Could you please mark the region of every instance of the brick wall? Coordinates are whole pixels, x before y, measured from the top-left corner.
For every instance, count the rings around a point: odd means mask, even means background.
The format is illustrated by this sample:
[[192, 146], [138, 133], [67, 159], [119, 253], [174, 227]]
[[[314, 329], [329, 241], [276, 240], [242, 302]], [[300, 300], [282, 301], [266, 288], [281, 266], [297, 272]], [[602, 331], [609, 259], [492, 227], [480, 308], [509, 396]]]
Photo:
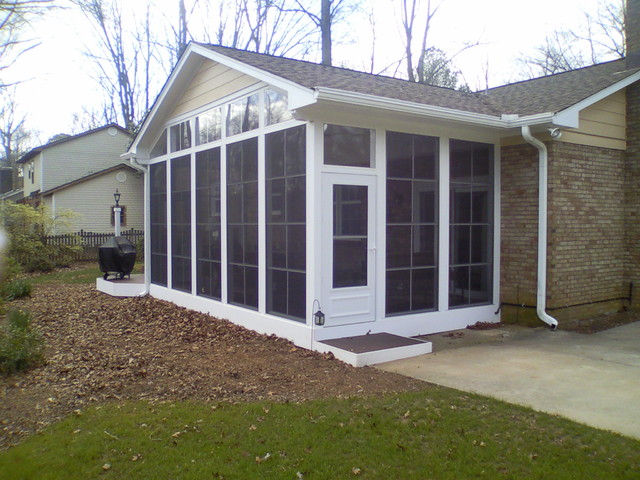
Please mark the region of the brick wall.
[[[501, 274], [500, 283], [502, 303], [536, 305], [537, 263], [538, 186], [538, 157], [537, 150], [529, 144], [501, 147]], [[503, 319], [510, 309], [503, 309]]]
[[549, 214], [548, 309], [620, 298], [628, 295], [628, 283], [624, 280], [627, 256], [625, 229], [625, 203], [624, 199], [625, 171], [625, 154], [621, 151], [551, 141], [548, 145], [549, 151]]
[[626, 220], [627, 237], [626, 237], [628, 252], [626, 276], [628, 281], [633, 283], [634, 289], [633, 301], [632, 305], [634, 309], [640, 309], [640, 81], [627, 88], [627, 145], [625, 169], [626, 182], [625, 186]]
[[[620, 151], [549, 141], [549, 195], [547, 293], [547, 307], [551, 314], [560, 320], [582, 318], [608, 311], [618, 310], [624, 303], [618, 299], [628, 295], [628, 283], [626, 275], [627, 256], [627, 241], [625, 225], [625, 202], [623, 193], [625, 184], [625, 154]], [[502, 147], [501, 170], [501, 216], [501, 303], [536, 306], [538, 194], [538, 151], [528, 144]], [[535, 309], [503, 307], [503, 321], [535, 322]]]

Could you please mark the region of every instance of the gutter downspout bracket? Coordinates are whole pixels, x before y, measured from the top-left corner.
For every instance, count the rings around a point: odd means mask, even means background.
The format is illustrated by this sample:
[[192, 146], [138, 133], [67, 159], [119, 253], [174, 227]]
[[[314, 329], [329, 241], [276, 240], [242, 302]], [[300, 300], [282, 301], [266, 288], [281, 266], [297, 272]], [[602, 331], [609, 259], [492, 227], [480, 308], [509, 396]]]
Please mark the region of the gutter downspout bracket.
[[531, 133], [529, 125], [521, 126], [522, 136], [526, 142], [533, 146], [538, 150], [539, 156], [539, 177], [538, 240], [537, 285], [537, 304], [536, 308], [538, 317], [550, 326], [552, 330], [556, 329], [558, 324], [557, 320], [546, 313], [546, 284], [547, 256], [547, 218], [548, 214], [547, 210], [548, 194], [548, 152], [544, 143], [534, 137]]

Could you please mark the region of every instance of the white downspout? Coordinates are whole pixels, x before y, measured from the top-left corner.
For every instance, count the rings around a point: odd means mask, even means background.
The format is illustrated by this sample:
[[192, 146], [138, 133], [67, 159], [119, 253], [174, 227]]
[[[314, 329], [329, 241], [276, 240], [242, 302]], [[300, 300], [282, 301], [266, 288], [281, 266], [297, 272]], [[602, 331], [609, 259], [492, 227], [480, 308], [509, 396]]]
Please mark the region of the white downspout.
[[538, 254], [537, 277], [537, 314], [540, 319], [551, 327], [551, 329], [555, 329], [558, 324], [557, 320], [546, 313], [546, 284], [547, 256], [547, 220], [548, 182], [547, 178], [548, 162], [548, 154], [547, 149], [544, 143], [532, 136], [529, 126], [524, 125], [521, 129], [522, 135], [526, 142], [535, 147], [539, 153], [539, 198], [538, 221]]

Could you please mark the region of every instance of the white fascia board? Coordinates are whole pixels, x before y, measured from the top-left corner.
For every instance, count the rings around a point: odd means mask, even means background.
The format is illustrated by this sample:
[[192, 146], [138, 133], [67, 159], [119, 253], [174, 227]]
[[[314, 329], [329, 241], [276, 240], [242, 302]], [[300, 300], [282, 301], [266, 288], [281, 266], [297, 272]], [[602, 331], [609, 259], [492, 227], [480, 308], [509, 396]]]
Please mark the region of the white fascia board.
[[584, 109], [598, 102], [615, 93], [640, 80], [640, 71], [604, 89], [557, 113], [554, 117], [554, 123], [560, 126], [565, 126], [573, 128], [578, 128], [579, 124], [579, 113]]
[[417, 115], [480, 125], [502, 128], [506, 127], [506, 122], [497, 116], [469, 112], [448, 108], [415, 103], [407, 101], [382, 97], [366, 94], [346, 91], [325, 87], [315, 87], [315, 96], [317, 101], [330, 101], [354, 105], [384, 109], [402, 113]]
[[518, 128], [524, 125], [542, 125], [554, 123], [554, 113], [548, 112], [528, 116], [508, 115], [496, 116], [465, 111], [449, 108], [422, 104], [406, 101], [322, 87], [317, 87], [315, 96], [318, 101], [324, 100], [362, 106], [385, 109], [397, 112], [410, 114], [483, 126], [506, 129]]

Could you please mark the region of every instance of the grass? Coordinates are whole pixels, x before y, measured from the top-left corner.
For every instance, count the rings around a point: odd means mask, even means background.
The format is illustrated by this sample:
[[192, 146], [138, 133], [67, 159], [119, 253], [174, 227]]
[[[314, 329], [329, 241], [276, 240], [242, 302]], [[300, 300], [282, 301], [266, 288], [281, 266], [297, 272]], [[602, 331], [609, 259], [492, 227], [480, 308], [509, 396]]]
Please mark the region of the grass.
[[[57, 269], [51, 272], [37, 275], [29, 278], [29, 282], [34, 285], [51, 284], [86, 284], [95, 283], [96, 278], [103, 276], [96, 261], [95, 263], [81, 263], [77, 264], [72, 268], [64, 269], [66, 268]], [[143, 272], [143, 264], [137, 262], [132, 273], [134, 274]]]
[[7, 480], [28, 479], [322, 479], [497, 479], [613, 479], [636, 478], [640, 469], [640, 442], [506, 403], [449, 389], [433, 387], [421, 392], [343, 400], [316, 401], [300, 404], [279, 404], [263, 403], [210, 405], [187, 403], [163, 404], [127, 403], [92, 407], [53, 426], [43, 433], [29, 438], [22, 444], [0, 454], [0, 477]]

